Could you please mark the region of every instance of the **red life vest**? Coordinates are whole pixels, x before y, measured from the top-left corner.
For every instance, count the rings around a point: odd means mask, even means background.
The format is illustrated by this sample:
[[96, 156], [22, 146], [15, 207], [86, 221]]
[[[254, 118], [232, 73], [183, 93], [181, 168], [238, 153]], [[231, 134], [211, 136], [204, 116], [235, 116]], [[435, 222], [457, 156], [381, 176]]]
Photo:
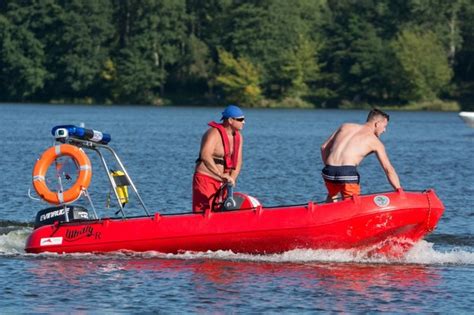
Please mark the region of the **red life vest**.
[[226, 130], [223, 125], [215, 122], [211, 121], [208, 125], [217, 129], [221, 136], [223, 144], [224, 150], [224, 163], [225, 161], [224, 170], [234, 169], [237, 167], [240, 145], [240, 133], [237, 131], [234, 132], [233, 139], [234, 139], [233, 146], [233, 154], [230, 153], [230, 148], [229, 139]]

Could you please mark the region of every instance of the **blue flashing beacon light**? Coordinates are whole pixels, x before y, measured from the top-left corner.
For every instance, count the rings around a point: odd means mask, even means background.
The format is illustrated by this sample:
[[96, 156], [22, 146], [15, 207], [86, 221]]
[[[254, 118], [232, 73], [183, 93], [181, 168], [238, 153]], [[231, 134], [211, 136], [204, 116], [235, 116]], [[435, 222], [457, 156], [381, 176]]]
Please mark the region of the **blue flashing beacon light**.
[[58, 140], [63, 139], [70, 137], [102, 144], [108, 144], [111, 140], [111, 135], [106, 133], [101, 132], [96, 130], [84, 128], [82, 127], [78, 127], [74, 125], [60, 125], [52, 128], [51, 132], [54, 137]]

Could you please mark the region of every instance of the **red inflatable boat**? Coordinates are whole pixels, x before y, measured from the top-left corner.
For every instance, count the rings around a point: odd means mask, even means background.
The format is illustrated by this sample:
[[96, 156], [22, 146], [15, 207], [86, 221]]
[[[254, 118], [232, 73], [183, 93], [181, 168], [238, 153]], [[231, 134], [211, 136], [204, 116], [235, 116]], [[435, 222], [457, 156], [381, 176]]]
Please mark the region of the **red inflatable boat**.
[[[59, 253], [92, 252], [105, 252], [127, 250], [140, 252], [155, 251], [166, 253], [175, 253], [187, 251], [229, 250], [238, 253], [271, 254], [296, 249], [335, 249], [374, 248], [377, 253], [392, 254], [395, 247], [399, 255], [434, 229], [444, 210], [444, 206], [433, 190], [419, 192], [397, 191], [358, 196], [334, 203], [320, 203], [310, 202], [300, 205], [264, 207], [255, 198], [239, 193], [233, 194], [234, 202], [228, 207], [218, 207], [200, 214], [188, 213], [167, 215], [156, 213], [151, 215], [143, 204], [147, 215], [140, 217], [128, 217], [124, 215], [123, 200], [120, 190], [125, 185], [119, 185], [111, 172], [107, 173], [116, 194], [122, 217], [98, 219], [94, 209], [93, 216], [83, 207], [60, 203], [55, 207], [42, 210], [38, 213], [35, 228], [27, 240], [25, 251], [29, 253], [54, 252]], [[76, 138], [70, 135], [67, 142], [75, 146], [112, 149], [107, 145]], [[137, 191], [117, 156], [126, 185]], [[63, 143], [55, 149], [58, 156], [67, 155], [61, 153]], [[84, 186], [81, 195], [90, 198]], [[77, 183], [70, 189], [77, 189]], [[37, 163], [41, 164], [42, 158]]]

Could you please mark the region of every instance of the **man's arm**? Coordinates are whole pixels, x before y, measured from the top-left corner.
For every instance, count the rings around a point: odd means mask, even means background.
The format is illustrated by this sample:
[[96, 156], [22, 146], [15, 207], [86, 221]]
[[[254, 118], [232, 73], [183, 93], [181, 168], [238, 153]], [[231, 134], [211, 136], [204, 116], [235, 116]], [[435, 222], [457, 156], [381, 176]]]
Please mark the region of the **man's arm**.
[[401, 188], [399, 178], [396, 172], [389, 159], [384, 146], [382, 142], [378, 139], [376, 139], [377, 142], [375, 146], [375, 151], [378, 159], [386, 175], [389, 182], [395, 190]]

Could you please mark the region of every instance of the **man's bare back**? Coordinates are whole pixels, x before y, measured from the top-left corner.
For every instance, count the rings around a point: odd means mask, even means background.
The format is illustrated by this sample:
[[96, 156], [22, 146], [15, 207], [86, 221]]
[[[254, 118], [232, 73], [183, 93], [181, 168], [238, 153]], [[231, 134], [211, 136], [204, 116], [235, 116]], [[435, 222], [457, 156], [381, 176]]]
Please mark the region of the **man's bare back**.
[[374, 143], [380, 141], [368, 127], [364, 125], [346, 123], [342, 125], [330, 138], [327, 144], [328, 146], [327, 156], [323, 157], [323, 160], [326, 165], [340, 166], [345, 165], [350, 165], [355, 166], [359, 165], [363, 158], [374, 151]]

